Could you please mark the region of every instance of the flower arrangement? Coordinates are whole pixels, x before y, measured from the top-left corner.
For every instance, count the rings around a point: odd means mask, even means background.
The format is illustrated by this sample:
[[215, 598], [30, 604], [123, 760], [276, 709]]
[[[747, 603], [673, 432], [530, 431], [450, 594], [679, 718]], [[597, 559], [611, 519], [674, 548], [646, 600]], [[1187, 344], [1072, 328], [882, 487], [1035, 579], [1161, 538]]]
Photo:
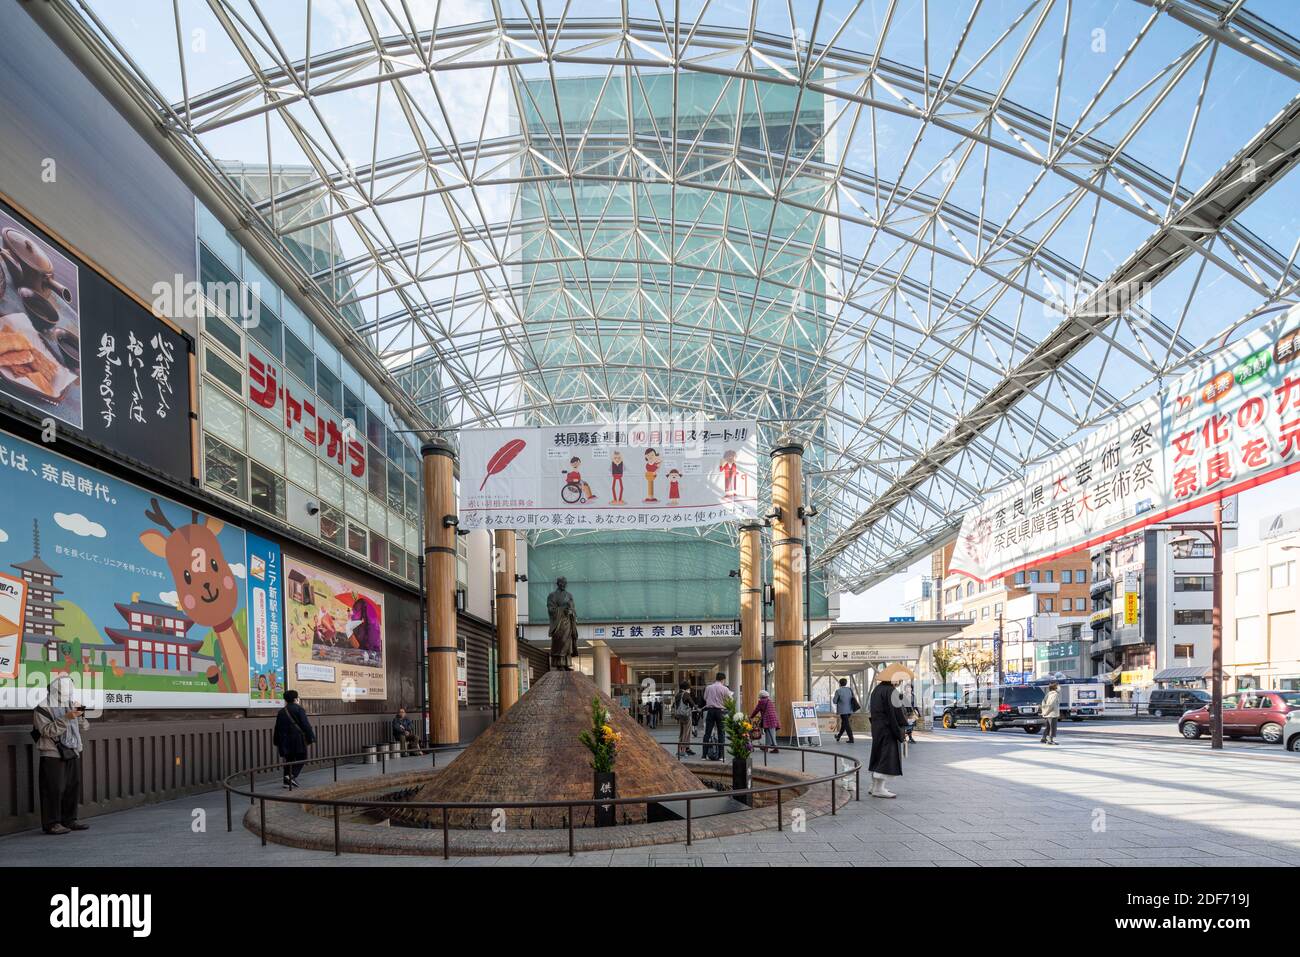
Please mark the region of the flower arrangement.
[[592, 753], [591, 766], [596, 773], [608, 773], [613, 771], [618, 745], [621, 735], [610, 726], [608, 710], [601, 704], [599, 697], [593, 697], [591, 713], [592, 727], [579, 733], [579, 740]]
[[754, 726], [746, 715], [739, 708], [734, 696], [726, 699], [725, 706], [724, 726], [728, 744], [728, 751], [734, 759], [748, 759], [752, 754], [753, 748], [750, 736]]

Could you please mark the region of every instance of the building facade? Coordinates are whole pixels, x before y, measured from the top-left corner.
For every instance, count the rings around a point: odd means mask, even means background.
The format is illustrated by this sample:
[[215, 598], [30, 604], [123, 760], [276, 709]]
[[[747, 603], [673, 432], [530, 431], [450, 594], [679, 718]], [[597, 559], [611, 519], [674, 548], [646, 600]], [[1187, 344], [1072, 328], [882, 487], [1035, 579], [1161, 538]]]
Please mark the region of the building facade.
[[1226, 689], [1249, 689], [1300, 690], [1300, 634], [1297, 630], [1297, 611], [1300, 607], [1300, 586], [1297, 581], [1297, 559], [1300, 555], [1300, 510], [1292, 510], [1262, 520], [1258, 543], [1233, 549], [1226, 554], [1224, 568], [1224, 668]]

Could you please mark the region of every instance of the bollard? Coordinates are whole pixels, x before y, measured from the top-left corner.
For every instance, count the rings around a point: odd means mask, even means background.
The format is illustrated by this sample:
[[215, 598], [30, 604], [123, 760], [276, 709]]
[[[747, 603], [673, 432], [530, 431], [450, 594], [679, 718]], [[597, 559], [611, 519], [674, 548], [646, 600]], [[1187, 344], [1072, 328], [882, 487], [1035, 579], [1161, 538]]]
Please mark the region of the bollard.
[[365, 749], [365, 755], [364, 764], [371, 765], [377, 763], [377, 750], [375, 746], [367, 746]]

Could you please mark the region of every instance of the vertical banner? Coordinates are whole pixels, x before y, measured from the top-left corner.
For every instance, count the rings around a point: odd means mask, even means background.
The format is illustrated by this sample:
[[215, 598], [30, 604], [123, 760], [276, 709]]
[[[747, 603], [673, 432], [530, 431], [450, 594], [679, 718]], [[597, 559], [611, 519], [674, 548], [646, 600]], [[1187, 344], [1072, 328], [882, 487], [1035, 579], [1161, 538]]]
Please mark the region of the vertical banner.
[[247, 566], [249, 631], [250, 708], [277, 707], [285, 687], [285, 667], [282, 625], [283, 618], [282, 559], [278, 545], [252, 533], [247, 533]]
[[533, 528], [646, 529], [702, 526], [756, 517], [758, 489], [755, 421], [715, 421], [565, 425], [551, 427], [467, 430], [460, 433], [461, 471], [460, 519], [462, 528]]
[[289, 685], [306, 697], [353, 701], [363, 698], [384, 699], [386, 695], [384, 644], [384, 595], [289, 557], [284, 562], [285, 612]]
[[20, 578], [0, 573], [0, 678], [13, 679], [18, 677], [21, 658], [21, 644], [24, 625], [26, 598], [26, 583]]

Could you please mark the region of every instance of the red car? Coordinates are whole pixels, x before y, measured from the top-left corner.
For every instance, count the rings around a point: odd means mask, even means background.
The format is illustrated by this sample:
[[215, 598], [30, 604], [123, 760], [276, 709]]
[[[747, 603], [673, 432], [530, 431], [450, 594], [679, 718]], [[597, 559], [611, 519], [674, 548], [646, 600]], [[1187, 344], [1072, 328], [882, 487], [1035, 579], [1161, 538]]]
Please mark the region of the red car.
[[[1261, 737], [1266, 743], [1277, 743], [1281, 741], [1287, 714], [1300, 708], [1300, 692], [1290, 691], [1249, 690], [1222, 696], [1223, 731], [1226, 737], [1237, 738], [1248, 736]], [[1209, 706], [1185, 713], [1180, 720], [1179, 729], [1185, 738], [1195, 739], [1210, 732]]]

